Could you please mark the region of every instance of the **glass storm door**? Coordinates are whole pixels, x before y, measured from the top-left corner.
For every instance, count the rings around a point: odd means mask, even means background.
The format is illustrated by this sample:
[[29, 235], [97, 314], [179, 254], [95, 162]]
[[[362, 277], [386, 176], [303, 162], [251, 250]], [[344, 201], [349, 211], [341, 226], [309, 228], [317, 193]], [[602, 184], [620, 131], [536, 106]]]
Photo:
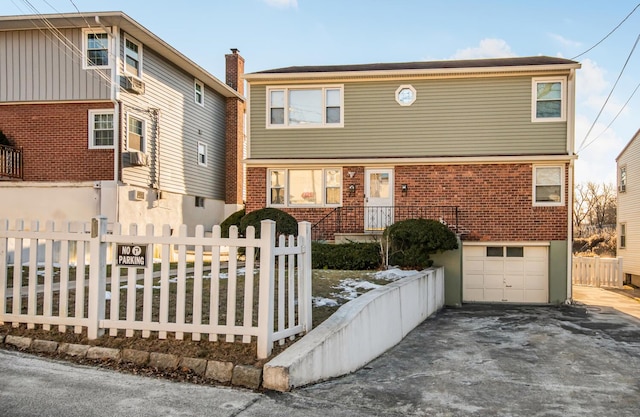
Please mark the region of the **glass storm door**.
[[365, 217], [364, 221], [365, 227], [365, 231], [382, 231], [387, 226], [393, 223], [393, 169], [365, 169], [365, 196], [364, 213]]

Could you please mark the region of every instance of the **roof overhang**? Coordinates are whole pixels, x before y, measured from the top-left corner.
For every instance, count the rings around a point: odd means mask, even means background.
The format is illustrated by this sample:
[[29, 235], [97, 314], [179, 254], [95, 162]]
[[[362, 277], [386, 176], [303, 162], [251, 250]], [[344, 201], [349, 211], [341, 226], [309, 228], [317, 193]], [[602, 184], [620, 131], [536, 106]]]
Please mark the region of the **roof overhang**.
[[244, 100], [243, 96], [181, 53], [123, 12], [95, 12], [56, 14], [5, 16], [0, 16], [0, 31], [33, 30], [50, 30], [50, 25], [58, 29], [67, 28], [79, 29], [84, 28], [106, 29], [115, 26], [129, 34], [148, 48], [152, 49], [178, 67], [190, 74], [209, 87], [225, 97], [234, 97]]

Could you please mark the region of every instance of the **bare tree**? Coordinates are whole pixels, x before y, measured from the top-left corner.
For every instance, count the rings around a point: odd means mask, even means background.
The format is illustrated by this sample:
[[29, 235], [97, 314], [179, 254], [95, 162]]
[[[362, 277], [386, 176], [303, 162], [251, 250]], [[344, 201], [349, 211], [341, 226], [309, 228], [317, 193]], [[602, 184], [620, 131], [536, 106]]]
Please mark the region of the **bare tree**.
[[573, 215], [574, 229], [578, 237], [582, 236], [582, 226], [586, 223], [593, 208], [594, 199], [590, 197], [589, 188], [584, 184], [577, 184], [574, 191], [574, 200]]
[[584, 228], [588, 226], [600, 230], [608, 226], [614, 226], [616, 222], [616, 212], [617, 208], [616, 195], [616, 190], [613, 184], [590, 182], [576, 185], [574, 192], [574, 205], [573, 209], [574, 219], [574, 228], [578, 237], [583, 236]]

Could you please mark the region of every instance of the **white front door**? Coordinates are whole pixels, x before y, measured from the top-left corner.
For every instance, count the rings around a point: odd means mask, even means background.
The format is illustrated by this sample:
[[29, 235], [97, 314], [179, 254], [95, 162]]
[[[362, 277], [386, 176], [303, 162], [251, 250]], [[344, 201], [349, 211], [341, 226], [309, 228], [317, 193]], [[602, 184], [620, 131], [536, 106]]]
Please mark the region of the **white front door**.
[[364, 206], [365, 222], [365, 231], [382, 231], [387, 226], [393, 224], [393, 169], [365, 169], [365, 202]]

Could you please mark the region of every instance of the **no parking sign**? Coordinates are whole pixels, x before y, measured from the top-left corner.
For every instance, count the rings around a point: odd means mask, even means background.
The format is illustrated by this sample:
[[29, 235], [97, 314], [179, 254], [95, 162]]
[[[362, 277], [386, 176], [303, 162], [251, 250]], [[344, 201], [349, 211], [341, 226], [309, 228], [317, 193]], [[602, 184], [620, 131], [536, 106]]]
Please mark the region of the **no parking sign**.
[[117, 244], [117, 266], [134, 267], [144, 267], [147, 265], [146, 258], [147, 247], [138, 245]]

